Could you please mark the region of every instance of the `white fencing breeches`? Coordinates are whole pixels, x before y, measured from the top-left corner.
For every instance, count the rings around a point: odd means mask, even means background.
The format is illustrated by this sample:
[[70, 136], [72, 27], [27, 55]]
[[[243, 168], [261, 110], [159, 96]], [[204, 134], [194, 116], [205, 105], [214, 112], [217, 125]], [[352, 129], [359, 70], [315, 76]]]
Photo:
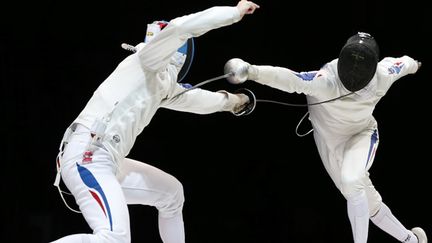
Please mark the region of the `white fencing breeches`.
[[318, 134], [314, 134], [315, 141], [324, 166], [336, 186], [347, 199], [352, 196], [354, 197], [364, 190], [368, 200], [369, 215], [372, 216], [378, 211], [382, 200], [380, 195], [376, 190], [369, 177], [369, 170], [373, 163], [375, 153], [379, 142], [378, 133], [376, 129], [370, 129], [362, 132], [354, 136], [346, 137], [341, 136], [332, 138], [322, 137]]
[[172, 230], [161, 229], [160, 232], [175, 235], [170, 237], [161, 235], [161, 239], [176, 239], [164, 241], [166, 243], [179, 243], [184, 242], [184, 232], [182, 214], [184, 200], [182, 184], [174, 177], [150, 165], [130, 159], [126, 159], [117, 167], [108, 151], [102, 147], [95, 145], [90, 145], [91, 139], [89, 129], [79, 125], [69, 138], [61, 160], [61, 175], [64, 183], [75, 198], [76, 202], [86, 221], [93, 231], [93, 234], [77, 234], [64, 237], [54, 242], [59, 243], [112, 243], [127, 243], [131, 241], [128, 209], [127, 204], [140, 204], [154, 206], [158, 209], [160, 218], [172, 219], [166, 227]]

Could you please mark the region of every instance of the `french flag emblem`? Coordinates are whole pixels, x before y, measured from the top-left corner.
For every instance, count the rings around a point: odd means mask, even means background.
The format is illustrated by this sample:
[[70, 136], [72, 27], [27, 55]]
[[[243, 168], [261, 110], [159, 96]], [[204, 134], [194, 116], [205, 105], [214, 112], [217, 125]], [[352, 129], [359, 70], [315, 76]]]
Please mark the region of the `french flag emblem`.
[[388, 67], [389, 74], [399, 74], [404, 65], [404, 63], [402, 62], [398, 62], [394, 63], [389, 69]]

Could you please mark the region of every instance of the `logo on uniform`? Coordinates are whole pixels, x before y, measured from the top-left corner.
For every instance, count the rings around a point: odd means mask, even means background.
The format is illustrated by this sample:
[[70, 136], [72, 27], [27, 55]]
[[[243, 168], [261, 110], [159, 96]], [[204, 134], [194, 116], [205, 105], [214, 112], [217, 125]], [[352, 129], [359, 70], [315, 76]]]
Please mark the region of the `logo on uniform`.
[[115, 143], [119, 143], [120, 141], [120, 136], [118, 135], [114, 135], [112, 138]]
[[389, 74], [399, 74], [401, 70], [405, 64], [402, 62], [397, 62], [395, 63], [389, 68], [388, 69]]

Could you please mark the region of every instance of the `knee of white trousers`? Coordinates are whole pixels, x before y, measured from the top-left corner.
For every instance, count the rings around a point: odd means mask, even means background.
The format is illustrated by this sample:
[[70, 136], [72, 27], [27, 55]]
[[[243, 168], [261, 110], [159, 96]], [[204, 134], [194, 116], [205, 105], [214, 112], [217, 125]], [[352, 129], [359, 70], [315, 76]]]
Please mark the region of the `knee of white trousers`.
[[170, 218], [175, 216], [182, 212], [184, 201], [185, 201], [183, 187], [181, 183], [177, 179], [176, 181], [173, 190], [170, 191], [162, 201], [163, 202], [157, 203], [157, 205], [156, 206], [159, 212], [159, 215], [164, 218]]
[[130, 243], [131, 241], [130, 231], [127, 229], [119, 230], [113, 229], [112, 231], [110, 230], [101, 230], [96, 232], [95, 234], [100, 240], [100, 242], [113, 243]]
[[364, 179], [364, 177], [344, 176], [343, 174], [341, 177], [341, 191], [345, 198], [347, 199], [353, 196], [353, 195], [357, 195], [363, 191], [365, 190]]

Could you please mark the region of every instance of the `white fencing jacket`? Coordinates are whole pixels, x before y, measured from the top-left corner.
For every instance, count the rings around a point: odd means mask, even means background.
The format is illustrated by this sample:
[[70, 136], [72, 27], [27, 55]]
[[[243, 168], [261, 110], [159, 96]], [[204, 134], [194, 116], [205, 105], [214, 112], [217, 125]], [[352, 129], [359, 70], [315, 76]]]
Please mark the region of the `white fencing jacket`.
[[[331, 102], [318, 105], [309, 106], [309, 119], [311, 120], [315, 133], [328, 138], [332, 136], [350, 136], [370, 127], [375, 126], [376, 122], [372, 114], [378, 101], [382, 98], [394, 82], [400, 78], [408, 74], [415, 73], [418, 68], [417, 62], [413, 58], [406, 56], [398, 58], [386, 57], [379, 62], [375, 76], [367, 86], [353, 94]], [[344, 88], [337, 74], [337, 58], [322, 67], [319, 71], [303, 72], [296, 72], [286, 68], [280, 67], [251, 65], [249, 78], [259, 83], [291, 93], [301, 93], [306, 95], [308, 104], [324, 101], [335, 98], [351, 92]]]
[[203, 114], [231, 110], [236, 96], [223, 92], [212, 92], [200, 89], [194, 89], [179, 95], [177, 95], [185, 90], [177, 81], [178, 67], [173, 64], [172, 59], [178, 48], [182, 46], [188, 38], [197, 37], [211, 30], [238, 22], [241, 18], [240, 13], [236, 7], [213, 7], [206, 10], [174, 19], [151, 41], [145, 44], [141, 43], [136, 46], [137, 52], [124, 59], [110, 75], [97, 89], [85, 107], [74, 122], [99, 131], [102, 135], [101, 142], [112, 154], [114, 160], [118, 163], [129, 153], [137, 137], [148, 124], [156, 112], [160, 107], [181, 111]]

